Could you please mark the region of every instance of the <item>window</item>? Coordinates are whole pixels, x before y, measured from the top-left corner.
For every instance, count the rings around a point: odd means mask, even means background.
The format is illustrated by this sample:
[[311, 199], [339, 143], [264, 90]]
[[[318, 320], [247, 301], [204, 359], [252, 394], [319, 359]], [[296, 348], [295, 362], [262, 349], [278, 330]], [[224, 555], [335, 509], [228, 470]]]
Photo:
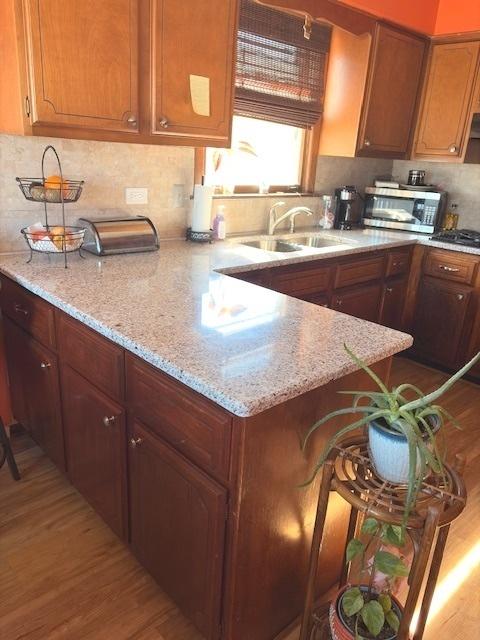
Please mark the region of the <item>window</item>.
[[232, 149], [207, 149], [203, 171], [207, 185], [216, 185], [222, 193], [298, 191], [311, 185], [316, 156], [314, 127], [319, 122], [323, 109], [327, 61], [331, 35], [330, 27], [313, 22], [309, 15], [300, 16], [259, 4], [253, 0], [241, 0], [237, 52]]
[[233, 116], [232, 145], [230, 149], [207, 149], [206, 156], [205, 179], [206, 184], [217, 186], [222, 193], [253, 192], [267, 193], [269, 189], [273, 191], [300, 191], [305, 130], [297, 127], [239, 116]]

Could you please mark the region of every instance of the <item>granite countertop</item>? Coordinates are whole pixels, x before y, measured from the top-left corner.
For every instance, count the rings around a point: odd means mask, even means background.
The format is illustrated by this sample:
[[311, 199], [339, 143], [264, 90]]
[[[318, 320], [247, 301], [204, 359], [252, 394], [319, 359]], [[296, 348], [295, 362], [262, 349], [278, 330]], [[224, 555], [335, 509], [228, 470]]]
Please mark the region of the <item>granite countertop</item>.
[[253, 415], [356, 370], [344, 349], [344, 342], [369, 364], [411, 347], [412, 338], [406, 334], [289, 297], [230, 277], [226, 274], [267, 266], [305, 261], [411, 244], [418, 241], [418, 236], [373, 231], [325, 232], [343, 241], [348, 247], [317, 251], [308, 249], [290, 254], [273, 254], [241, 245], [234, 240], [214, 245], [197, 245], [180, 241], [164, 241], [158, 253], [133, 254], [98, 258], [88, 254], [84, 260], [72, 254], [69, 268], [65, 270], [60, 256], [51, 258], [36, 253], [31, 264], [26, 264], [26, 254], [0, 255], [0, 271], [64, 311], [238, 416]]

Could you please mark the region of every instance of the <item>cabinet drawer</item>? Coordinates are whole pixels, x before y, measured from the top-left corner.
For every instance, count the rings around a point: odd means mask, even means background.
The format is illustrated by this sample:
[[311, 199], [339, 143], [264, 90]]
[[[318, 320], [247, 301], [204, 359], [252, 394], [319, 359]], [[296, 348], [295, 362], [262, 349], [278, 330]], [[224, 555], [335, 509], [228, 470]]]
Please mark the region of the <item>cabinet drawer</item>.
[[2, 311], [16, 323], [28, 332], [44, 345], [50, 348], [55, 349], [55, 337], [54, 308], [49, 304], [6, 277], [1, 277], [1, 303]]
[[87, 378], [92, 383], [116, 399], [124, 399], [124, 352], [122, 348], [115, 345], [102, 336], [61, 312], [57, 312], [57, 319], [59, 350], [62, 360]]
[[302, 296], [311, 293], [319, 293], [328, 290], [332, 270], [331, 266], [317, 266], [309, 268], [301, 268], [291, 267], [285, 270], [274, 272], [272, 278], [272, 284], [271, 288], [276, 291], [294, 296]]
[[386, 277], [401, 275], [405, 273], [409, 270], [411, 258], [411, 248], [406, 249], [400, 249], [391, 251], [387, 254]]
[[384, 267], [384, 255], [377, 256], [350, 261], [337, 266], [334, 284], [334, 288], [338, 288], [350, 286], [356, 284], [370, 281], [382, 278]]
[[134, 416], [139, 418], [148, 428], [159, 435], [203, 469], [222, 480], [228, 480], [230, 458], [231, 416], [198, 394], [187, 389], [182, 385], [137, 358], [127, 354], [127, 399]]
[[478, 262], [476, 258], [457, 252], [452, 252], [441, 250], [430, 250], [427, 255], [424, 268], [424, 274], [456, 282], [467, 284], [472, 284]]

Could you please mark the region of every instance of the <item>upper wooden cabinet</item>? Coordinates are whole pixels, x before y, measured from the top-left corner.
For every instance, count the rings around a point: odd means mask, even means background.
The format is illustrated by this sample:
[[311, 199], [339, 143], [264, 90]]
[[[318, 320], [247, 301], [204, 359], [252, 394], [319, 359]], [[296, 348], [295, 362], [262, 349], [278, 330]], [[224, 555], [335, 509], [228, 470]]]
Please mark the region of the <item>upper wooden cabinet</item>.
[[434, 44], [431, 49], [426, 83], [424, 88], [421, 111], [417, 128], [414, 152], [414, 157], [421, 158], [454, 161], [461, 161], [464, 155], [470, 114], [473, 104], [474, 88], [478, 65], [480, 42], [461, 42], [457, 43]]
[[407, 157], [422, 73], [426, 48], [426, 40], [408, 32], [378, 23], [371, 33], [357, 35], [338, 28], [333, 29], [327, 79], [325, 103], [319, 149], [321, 155], [364, 156], [403, 158]]
[[357, 155], [368, 156], [384, 156], [404, 158], [407, 154], [414, 118], [416, 101], [419, 90], [426, 47], [426, 41], [404, 31], [378, 24], [375, 36], [359, 134], [357, 144]]
[[230, 137], [233, 93], [233, 80], [232, 73], [235, 45], [236, 2], [232, 0], [191, 0], [180, 3], [176, 0], [155, 0], [152, 4], [152, 64], [153, 68], [152, 87], [153, 100], [152, 133], [157, 136], [201, 139], [210, 138], [227, 145]]
[[0, 77], [0, 93], [5, 93], [13, 83], [16, 89], [0, 116], [0, 132], [126, 142], [182, 144], [200, 146], [229, 146], [233, 106], [234, 64], [238, 5], [237, 0], [92, 0], [65, 2], [58, 0], [4, 0], [11, 9], [0, 14], [6, 36], [0, 40], [0, 55], [8, 63], [9, 75]]
[[29, 56], [30, 104], [32, 124], [78, 126], [111, 131], [138, 131], [138, 88], [139, 0], [89, 0], [67, 3], [62, 0], [28, 0], [24, 2], [25, 27]]

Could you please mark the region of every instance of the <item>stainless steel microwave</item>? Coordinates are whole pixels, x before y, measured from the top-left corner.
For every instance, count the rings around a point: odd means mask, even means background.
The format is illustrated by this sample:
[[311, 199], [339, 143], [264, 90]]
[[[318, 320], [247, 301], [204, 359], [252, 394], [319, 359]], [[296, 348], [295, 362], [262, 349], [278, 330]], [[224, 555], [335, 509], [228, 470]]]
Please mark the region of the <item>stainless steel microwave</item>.
[[431, 234], [440, 227], [446, 206], [447, 198], [447, 193], [442, 191], [425, 191], [387, 188], [367, 187], [365, 191], [363, 222], [366, 227], [386, 228]]

